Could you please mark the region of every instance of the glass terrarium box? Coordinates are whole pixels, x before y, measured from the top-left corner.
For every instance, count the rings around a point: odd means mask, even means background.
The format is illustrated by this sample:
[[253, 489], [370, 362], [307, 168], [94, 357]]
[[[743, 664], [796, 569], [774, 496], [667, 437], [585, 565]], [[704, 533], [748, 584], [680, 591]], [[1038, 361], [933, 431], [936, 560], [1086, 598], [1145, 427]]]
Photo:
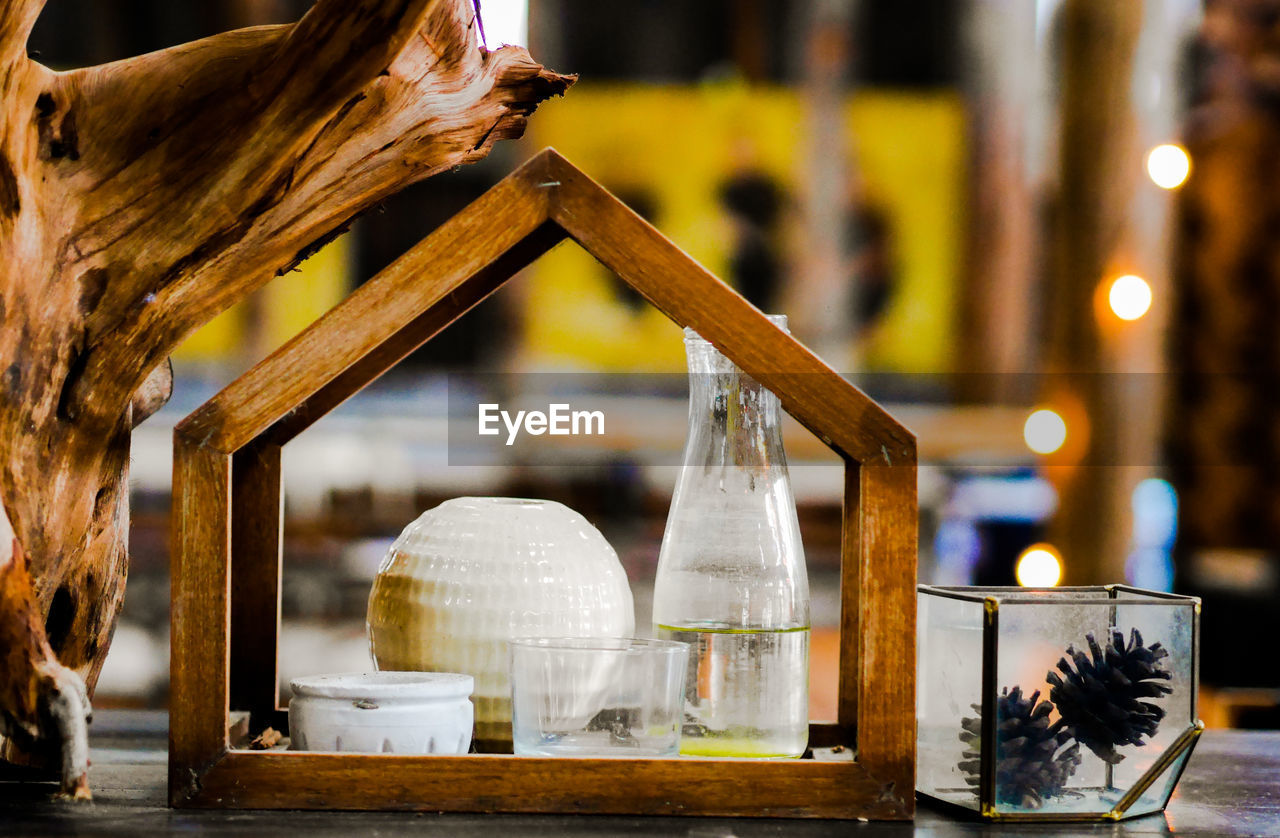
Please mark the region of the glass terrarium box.
[[919, 586], [918, 598], [917, 791], [933, 800], [959, 807], [988, 819], [1116, 820], [1160, 811], [1165, 807], [1203, 727], [1197, 718], [1199, 599], [1120, 586], [1044, 589]]

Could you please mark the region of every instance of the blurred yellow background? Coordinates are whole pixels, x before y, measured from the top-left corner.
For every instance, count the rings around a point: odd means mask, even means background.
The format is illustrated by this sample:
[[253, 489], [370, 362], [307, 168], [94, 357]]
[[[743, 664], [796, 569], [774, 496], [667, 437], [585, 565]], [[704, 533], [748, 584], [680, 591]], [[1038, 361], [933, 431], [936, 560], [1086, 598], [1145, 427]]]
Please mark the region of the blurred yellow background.
[[[723, 210], [716, 203], [717, 190], [737, 169], [750, 168], [773, 177], [795, 201], [804, 177], [805, 102], [794, 89], [719, 83], [694, 87], [637, 85], [575, 86], [574, 95], [543, 105], [526, 138], [535, 149], [551, 145], [608, 188], [622, 195], [642, 191], [656, 199], [656, 227], [717, 275], [727, 276], [729, 237]], [[963, 237], [964, 113], [960, 98], [954, 93], [865, 91], [850, 97], [845, 106], [846, 131], [862, 195], [853, 196], [887, 215], [893, 234], [897, 288], [884, 315], [862, 349], [869, 369], [912, 372], [946, 371], [954, 337], [954, 298]], [[604, 269], [578, 248], [562, 247], [535, 263], [524, 313], [525, 360], [537, 367], [619, 370], [682, 370], [683, 350], [675, 327], [652, 307], [634, 311], [619, 303]], [[803, 289], [803, 279], [791, 276], [784, 285]]]
[[[720, 186], [738, 170], [761, 172], [778, 183], [795, 209], [804, 180], [806, 105], [795, 89], [726, 82], [693, 86], [577, 85], [573, 95], [543, 105], [522, 146], [529, 153], [550, 145], [620, 196], [643, 194], [654, 201], [653, 224], [717, 275], [727, 278], [731, 243], [729, 222], [716, 197]], [[946, 372], [954, 346], [954, 309], [964, 223], [965, 118], [959, 94], [949, 92], [892, 92], [867, 90], [849, 97], [844, 109], [858, 193], [849, 197], [881, 212], [889, 220], [895, 287], [885, 311], [864, 337], [860, 352], [867, 369], [908, 372]], [[523, 368], [622, 371], [678, 371], [684, 367], [679, 331], [655, 308], [627, 306], [617, 294], [607, 271], [578, 247], [560, 246], [531, 267], [518, 303], [522, 337], [514, 363]], [[260, 342], [267, 348], [281, 344], [339, 301], [353, 285], [351, 241], [344, 236], [295, 270], [269, 284], [260, 299], [240, 304], [197, 332], [178, 352], [177, 360], [216, 360], [245, 345], [250, 317], [260, 317]], [[783, 280], [784, 299], [805, 292], [793, 265]]]

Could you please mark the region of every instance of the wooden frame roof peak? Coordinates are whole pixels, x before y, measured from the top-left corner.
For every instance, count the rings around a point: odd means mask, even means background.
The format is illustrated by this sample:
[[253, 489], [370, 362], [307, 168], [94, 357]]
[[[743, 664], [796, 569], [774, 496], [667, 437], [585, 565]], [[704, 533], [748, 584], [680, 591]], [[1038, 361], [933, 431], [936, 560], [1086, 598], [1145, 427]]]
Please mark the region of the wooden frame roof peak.
[[179, 424], [175, 433], [197, 444], [230, 454], [262, 436], [282, 445], [403, 358], [563, 239], [571, 238], [676, 322], [690, 326], [779, 396], [783, 407], [840, 455], [863, 464], [904, 465], [916, 462], [914, 436], [879, 406], [609, 192], [549, 147], [517, 169], [331, 310]]

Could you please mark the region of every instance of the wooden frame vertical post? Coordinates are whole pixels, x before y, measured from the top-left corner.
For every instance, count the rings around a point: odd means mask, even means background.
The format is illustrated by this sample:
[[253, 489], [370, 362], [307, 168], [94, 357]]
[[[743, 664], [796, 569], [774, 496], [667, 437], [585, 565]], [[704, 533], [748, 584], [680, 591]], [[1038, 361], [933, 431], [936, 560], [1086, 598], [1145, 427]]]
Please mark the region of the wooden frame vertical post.
[[228, 748], [227, 735], [229, 712], [230, 521], [230, 456], [185, 443], [179, 435], [175, 444], [173, 490], [174, 518], [171, 575], [170, 764], [169, 781], [171, 799], [186, 797], [199, 789], [201, 775], [225, 757]]
[[269, 441], [259, 441], [236, 452], [232, 459], [231, 488], [232, 520], [236, 523], [231, 532], [231, 594], [235, 607], [231, 610], [229, 690], [231, 706], [251, 713], [250, 726], [255, 729], [278, 724], [276, 715], [279, 698], [277, 665], [281, 607], [282, 490], [281, 481], [281, 447]]

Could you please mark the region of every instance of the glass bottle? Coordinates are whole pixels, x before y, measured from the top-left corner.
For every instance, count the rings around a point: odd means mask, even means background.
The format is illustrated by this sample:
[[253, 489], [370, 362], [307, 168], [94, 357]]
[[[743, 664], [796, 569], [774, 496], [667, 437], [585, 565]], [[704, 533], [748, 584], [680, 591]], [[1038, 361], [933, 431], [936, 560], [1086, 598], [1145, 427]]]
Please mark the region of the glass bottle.
[[[795, 505], [781, 438], [781, 409], [778, 399], [692, 330], [684, 330], [690, 378], [689, 431], [680, 474], [668, 516], [655, 583], [653, 617], [655, 636], [688, 642], [691, 646], [681, 753], [688, 755], [782, 758], [802, 756], [808, 739], [809, 591]], [[770, 316], [774, 323], [786, 328], [786, 316]]]

